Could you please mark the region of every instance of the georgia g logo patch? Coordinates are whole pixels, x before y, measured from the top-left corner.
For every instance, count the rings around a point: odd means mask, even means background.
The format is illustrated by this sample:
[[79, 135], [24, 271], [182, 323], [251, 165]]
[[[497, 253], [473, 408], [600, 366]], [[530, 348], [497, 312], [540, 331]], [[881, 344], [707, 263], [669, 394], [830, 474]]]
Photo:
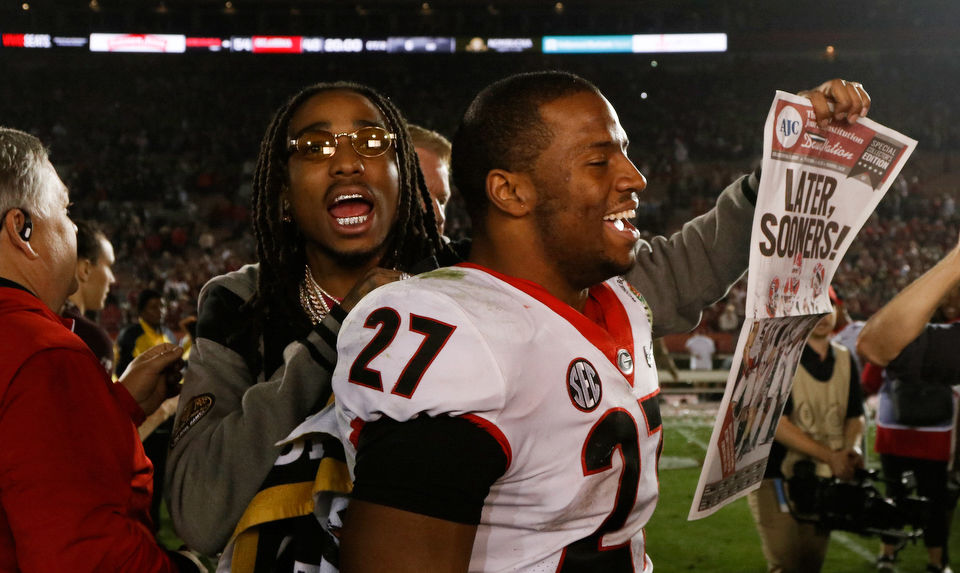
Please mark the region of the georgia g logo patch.
[[602, 394], [601, 380], [594, 366], [587, 359], [579, 358], [573, 361], [568, 368], [567, 377], [567, 389], [572, 402], [577, 409], [586, 412], [593, 411], [599, 405]]

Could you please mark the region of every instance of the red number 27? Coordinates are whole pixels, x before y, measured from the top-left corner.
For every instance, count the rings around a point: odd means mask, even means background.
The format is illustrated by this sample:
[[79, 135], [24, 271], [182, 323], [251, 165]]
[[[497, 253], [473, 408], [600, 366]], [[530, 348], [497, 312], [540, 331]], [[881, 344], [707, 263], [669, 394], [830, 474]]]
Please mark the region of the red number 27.
[[[406, 365], [390, 393], [410, 398], [416, 389], [423, 375], [446, 343], [456, 327], [426, 317], [410, 314], [410, 331], [425, 335], [422, 343]], [[349, 371], [349, 382], [380, 391], [384, 390], [380, 371], [368, 367], [369, 363], [387, 348], [391, 344], [399, 329], [401, 320], [399, 314], [393, 309], [384, 307], [373, 311], [367, 318], [363, 326], [372, 329], [380, 327], [379, 331], [357, 356]]]

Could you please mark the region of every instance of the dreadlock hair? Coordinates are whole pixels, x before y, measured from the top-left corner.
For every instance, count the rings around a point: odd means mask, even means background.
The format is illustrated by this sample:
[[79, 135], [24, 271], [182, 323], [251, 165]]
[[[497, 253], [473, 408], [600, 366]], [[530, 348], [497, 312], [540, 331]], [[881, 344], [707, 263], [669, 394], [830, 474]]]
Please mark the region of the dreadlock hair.
[[378, 265], [407, 271], [418, 262], [449, 249], [439, 234], [432, 205], [405, 120], [397, 107], [386, 97], [366, 86], [348, 82], [318, 83], [306, 88], [295, 95], [275, 113], [262, 140], [254, 177], [252, 202], [253, 222], [260, 268], [257, 293], [251, 301], [258, 331], [262, 333], [267, 321], [280, 321], [295, 332], [305, 332], [311, 325], [299, 303], [298, 286], [302, 279], [306, 261], [302, 236], [295, 223], [282, 221], [281, 196], [288, 182], [288, 127], [291, 116], [308, 100], [319, 93], [331, 91], [350, 91], [365, 97], [379, 109], [390, 131], [396, 134], [395, 147], [399, 169], [399, 201], [393, 226], [385, 242], [385, 251]]

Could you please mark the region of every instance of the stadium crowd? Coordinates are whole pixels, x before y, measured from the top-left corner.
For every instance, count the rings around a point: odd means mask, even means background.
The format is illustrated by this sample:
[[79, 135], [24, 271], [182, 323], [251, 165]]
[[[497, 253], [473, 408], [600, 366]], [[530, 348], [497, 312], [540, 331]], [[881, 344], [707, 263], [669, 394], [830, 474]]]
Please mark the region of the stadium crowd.
[[[117, 280], [100, 320], [112, 335], [132, 319], [133, 302], [144, 287], [162, 291], [168, 299], [167, 325], [181, 335], [178, 323], [195, 310], [199, 289], [208, 279], [254, 259], [249, 214], [253, 161], [258, 141], [272, 105], [309, 78], [344, 77], [384, 88], [413, 121], [450, 136], [471, 89], [503, 74], [502, 55], [471, 55], [478, 65], [459, 69], [447, 56], [432, 56], [440, 65], [432, 75], [420, 69], [420, 56], [392, 56], [392, 77], [384, 78], [363, 54], [336, 60], [304, 60], [214, 54], [191, 56], [188, 63], [154, 56], [88, 55], [40, 65], [28, 56], [17, 61], [16, 88], [0, 92], [2, 109], [18, 110], [3, 123], [38, 135], [50, 147], [52, 159], [72, 191], [74, 217], [99, 221], [117, 249]], [[662, 58], [659, 63], [642, 58], [615, 56], [567, 60], [563, 65], [590, 78], [618, 77], [621, 81], [603, 87], [620, 112], [631, 141], [631, 157], [650, 182], [637, 212], [637, 227], [655, 235], [674, 231], [686, 220], [709, 209], [723, 183], [752, 168], [761, 151], [757, 134], [773, 91], [811, 82], [828, 63], [802, 60], [793, 62], [788, 75], [779, 62], [712, 56], [695, 59]], [[917, 152], [852, 246], [835, 277], [855, 318], [866, 318], [943, 255], [952, 244], [957, 212], [954, 188], [949, 180], [960, 142], [953, 104], [957, 93], [943, 68], [957, 68], [957, 62], [935, 60], [918, 66], [938, 68], [946, 81], [920, 85], [899, 80], [919, 65], [911, 58], [889, 61], [863, 55], [852, 64], [857, 74], [880, 95], [877, 119], [921, 141]], [[743, 282], [705, 316], [710, 329], [721, 330], [715, 321], [729, 301], [742, 318], [745, 286]], [[456, 196], [449, 210], [446, 234], [455, 239], [469, 234], [469, 223]], [[547, 55], [510, 57], [508, 68], [529, 69], [557, 66]], [[85, 89], [116, 73], [126, 80], [112, 85], [108, 97], [98, 97]], [[240, 64], [254, 76], [274, 72], [270, 79], [243, 86], [231, 71]], [[921, 110], [901, 105], [925, 90], [939, 95]], [[768, 77], [763, 89], [729, 77]], [[137, 73], [145, 62], [156, 74]], [[694, 81], [704, 89], [690, 90]]]

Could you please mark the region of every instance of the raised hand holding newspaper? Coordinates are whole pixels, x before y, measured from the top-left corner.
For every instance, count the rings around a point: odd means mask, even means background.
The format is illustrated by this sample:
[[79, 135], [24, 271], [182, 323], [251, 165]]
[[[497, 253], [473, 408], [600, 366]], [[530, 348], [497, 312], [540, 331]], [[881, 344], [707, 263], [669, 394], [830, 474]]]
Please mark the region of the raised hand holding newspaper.
[[757, 488], [762, 479], [773, 439], [808, 334], [830, 306], [828, 288], [842, 257], [915, 148], [916, 141], [864, 117], [853, 124], [838, 121], [820, 128], [809, 99], [778, 91], [765, 124], [762, 172], [752, 232], [745, 319], [688, 519], [699, 519]]

